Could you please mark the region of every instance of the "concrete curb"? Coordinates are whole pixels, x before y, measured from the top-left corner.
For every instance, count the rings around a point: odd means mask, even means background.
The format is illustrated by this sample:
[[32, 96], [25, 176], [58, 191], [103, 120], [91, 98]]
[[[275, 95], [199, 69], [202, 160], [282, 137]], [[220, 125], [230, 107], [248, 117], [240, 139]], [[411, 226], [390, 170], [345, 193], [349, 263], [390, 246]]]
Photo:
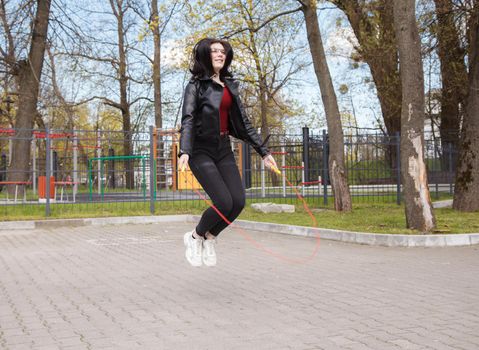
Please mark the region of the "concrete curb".
[[435, 208], [452, 208], [453, 202], [452, 198], [451, 200], [449, 200], [437, 201], [432, 203], [434, 209]]
[[[318, 236], [322, 239], [377, 246], [398, 247], [441, 247], [479, 245], [479, 233], [464, 234], [434, 235], [404, 235], [380, 234], [346, 231], [279, 224], [248, 221], [244, 220], [237, 220], [234, 224], [244, 229], [270, 232], [309, 237], [316, 237]], [[8, 221], [0, 223], [0, 231], [32, 230], [40, 228], [63, 227], [97, 226], [131, 224], [149, 224], [167, 222], [197, 222], [201, 216], [195, 215], [167, 215], [163, 216], [144, 216], [122, 217], [89, 218], [79, 219], [60, 219], [28, 221]]]
[[145, 224], [167, 222], [187, 222], [190, 215], [165, 215], [163, 216], [143, 216], [121, 217], [82, 218], [76, 219], [58, 219], [46, 220], [24, 221], [12, 221], [0, 222], [0, 231], [29, 230], [41, 228], [46, 229], [53, 227], [70, 227], [93, 226], [115, 225], [128, 224]]
[[[318, 235], [322, 239], [376, 246], [399, 247], [437, 247], [466, 246], [479, 244], [479, 233], [464, 234], [434, 235], [420, 235], [382, 234], [355, 232], [320, 228], [297, 226], [280, 224], [257, 222], [241, 220], [237, 220], [233, 223], [244, 229], [272, 232], [293, 235], [309, 237], [317, 237]], [[200, 217], [198, 216], [190, 216], [196, 222]]]

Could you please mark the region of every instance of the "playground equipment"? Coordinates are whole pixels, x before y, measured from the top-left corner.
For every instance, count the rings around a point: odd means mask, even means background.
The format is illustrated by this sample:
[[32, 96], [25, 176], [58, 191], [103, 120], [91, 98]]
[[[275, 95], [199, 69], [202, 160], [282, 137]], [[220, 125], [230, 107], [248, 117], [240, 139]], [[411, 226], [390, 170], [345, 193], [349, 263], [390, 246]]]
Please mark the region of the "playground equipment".
[[[155, 196], [158, 189], [174, 192], [184, 190], [202, 189], [190, 170], [180, 173], [178, 166], [179, 132], [175, 129], [159, 129], [151, 128], [149, 133], [136, 133], [135, 140], [131, 139], [131, 135], [122, 131], [96, 130], [73, 130], [69, 132], [54, 132], [32, 131], [31, 171], [28, 181], [16, 184], [4, 182], [6, 178], [0, 178], [0, 184], [16, 185], [15, 191], [21, 195], [21, 190], [30, 185], [34, 193], [45, 199], [46, 188], [38, 188], [47, 185], [46, 180], [39, 184], [39, 177], [46, 174], [45, 168], [48, 163], [48, 171], [54, 178], [53, 182], [49, 181], [50, 193], [49, 199], [63, 201], [66, 193], [66, 201], [70, 200], [69, 194], [73, 193], [72, 200], [76, 203], [80, 185], [85, 185], [85, 195], [80, 195], [80, 200], [93, 200], [93, 193], [95, 186], [99, 199], [116, 196], [116, 199], [135, 198], [133, 191], [112, 191], [108, 194], [107, 188], [123, 187], [127, 189], [133, 189], [145, 199], [148, 187]], [[296, 144], [281, 143], [280, 149], [272, 147], [273, 153], [278, 161], [280, 173], [268, 175], [262, 160], [257, 155], [252, 156], [250, 147], [233, 139], [231, 142], [240, 173], [247, 189], [255, 192], [261, 197], [269, 196], [268, 190], [282, 190], [282, 196], [287, 197], [291, 195], [285, 180], [285, 175], [295, 179], [295, 186], [303, 195], [310, 194], [313, 187], [318, 194], [316, 184], [321, 192], [321, 178], [311, 179], [307, 159], [302, 162], [298, 152], [294, 151]], [[16, 132], [14, 129], [0, 129], [0, 133], [8, 135], [9, 151]], [[116, 155], [124, 150], [125, 141], [129, 136], [131, 141], [129, 153]], [[118, 167], [116, 162], [125, 161], [124, 167]], [[152, 170], [155, 177], [146, 180]], [[48, 148], [48, 160], [44, 156]], [[10, 196], [14, 193], [11, 189]]]
[[104, 200], [104, 195], [103, 176], [104, 162], [114, 160], [134, 160], [138, 159], [141, 160], [142, 168], [142, 177], [141, 186], [143, 194], [143, 199], [146, 200], [146, 160], [150, 157], [142, 155], [136, 155], [131, 156], [111, 156], [90, 158], [88, 161], [88, 166], [89, 200], [92, 201], [93, 177], [92, 164], [95, 160], [99, 162], [99, 166], [100, 172], [98, 180], [98, 186], [100, 187], [100, 191], [102, 200]]
[[[184, 171], [180, 171], [178, 168], [178, 156], [179, 146], [178, 142], [179, 138], [179, 133], [175, 130], [176, 137], [172, 149], [172, 172], [174, 175], [172, 181], [172, 191], [183, 190], [195, 190], [203, 188], [198, 182], [189, 168]], [[244, 159], [243, 149], [240, 143], [235, 142], [231, 142], [233, 151], [236, 155], [236, 159], [240, 174], [243, 178], [244, 171], [243, 173], [243, 157]]]
[[[322, 180], [320, 175], [317, 181], [311, 181], [305, 182], [305, 169], [304, 162], [301, 162], [301, 165], [286, 165], [286, 156], [289, 154], [286, 151], [283, 145], [280, 152], [271, 152], [271, 154], [275, 156], [280, 155], [281, 157], [281, 164], [279, 167], [280, 175], [282, 179], [282, 193], [283, 197], [287, 196], [286, 188], [287, 190], [286, 179], [286, 172], [288, 169], [293, 170], [301, 170], [301, 182], [298, 184], [301, 188], [301, 194], [304, 198], [306, 192], [307, 186], [318, 185], [319, 195], [321, 195], [321, 190]], [[262, 159], [261, 164], [261, 195], [263, 198], [266, 197], [266, 187], [265, 174], [266, 174], [264, 162]]]

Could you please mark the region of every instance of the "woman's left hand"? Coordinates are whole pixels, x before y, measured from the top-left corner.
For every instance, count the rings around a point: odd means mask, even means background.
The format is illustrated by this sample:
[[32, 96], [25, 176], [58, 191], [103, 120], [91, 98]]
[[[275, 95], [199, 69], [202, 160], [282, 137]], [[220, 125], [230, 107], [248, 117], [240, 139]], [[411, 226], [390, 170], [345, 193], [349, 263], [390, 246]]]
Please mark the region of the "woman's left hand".
[[266, 167], [272, 170], [278, 170], [277, 165], [275, 160], [271, 154], [269, 154], [263, 158], [264, 163]]

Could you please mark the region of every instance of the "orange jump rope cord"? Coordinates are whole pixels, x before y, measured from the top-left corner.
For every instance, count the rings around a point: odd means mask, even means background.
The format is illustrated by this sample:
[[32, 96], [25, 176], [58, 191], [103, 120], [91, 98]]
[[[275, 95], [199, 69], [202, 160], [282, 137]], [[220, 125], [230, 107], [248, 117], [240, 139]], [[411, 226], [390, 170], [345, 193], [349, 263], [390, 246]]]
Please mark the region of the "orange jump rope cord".
[[[263, 246], [263, 245], [250, 236], [245, 230], [228, 220], [218, 209], [214, 204], [205, 197], [202, 193], [195, 189], [192, 181], [192, 190], [210, 207], [215, 210], [215, 211], [225, 222], [239, 233], [256, 248], [280, 260], [295, 264], [304, 264], [312, 260], [318, 253], [320, 245], [320, 235], [316, 233], [316, 243], [313, 252], [308, 256], [304, 258], [292, 258], [281, 254]], [[317, 221], [303, 197], [295, 187], [290, 182], [285, 175], [284, 175], [276, 168], [272, 168], [271, 170], [284, 177], [288, 184], [294, 191], [297, 196], [302, 202], [305, 210], [313, 221], [313, 227], [317, 227]], [[187, 187], [188, 185], [187, 177], [185, 175], [185, 183]], [[180, 170], [184, 172], [184, 168]]]

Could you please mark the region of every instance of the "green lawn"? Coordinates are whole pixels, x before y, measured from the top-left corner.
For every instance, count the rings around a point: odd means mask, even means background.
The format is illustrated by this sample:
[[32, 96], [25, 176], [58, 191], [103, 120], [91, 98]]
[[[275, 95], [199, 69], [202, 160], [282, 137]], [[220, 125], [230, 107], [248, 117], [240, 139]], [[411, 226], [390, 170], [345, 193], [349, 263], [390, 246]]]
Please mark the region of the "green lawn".
[[[405, 220], [404, 207], [395, 205], [378, 203], [376, 204], [365, 203], [361, 204], [354, 204], [354, 210], [350, 213], [338, 213], [331, 209], [327, 209], [313, 213], [320, 228], [325, 228], [338, 229], [351, 231], [397, 234], [418, 234], [419, 232], [405, 228]], [[432, 233], [479, 233], [479, 212], [471, 213], [465, 213], [457, 212], [451, 209], [434, 209], [437, 220], [437, 229]], [[296, 213], [264, 214], [256, 212], [249, 207], [240, 215], [240, 219], [264, 222], [270, 222], [302, 226], [312, 226], [312, 220], [305, 210], [300, 205], [296, 205]]]
[[[368, 202], [358, 198], [354, 199], [353, 211], [349, 213], [338, 213], [331, 209], [334, 200], [330, 198], [328, 207], [325, 209], [321, 201], [309, 199], [309, 206], [313, 211], [319, 227], [354, 231], [397, 234], [417, 234], [418, 232], [405, 229], [404, 207], [390, 202]], [[149, 202], [119, 202], [114, 203], [52, 204], [50, 218], [75, 218], [121, 216], [149, 215]], [[437, 220], [437, 228], [434, 233], [468, 233], [479, 232], [479, 212], [471, 213], [465, 213], [457, 212], [451, 209], [434, 209]], [[247, 206], [238, 219], [304, 226], [312, 226], [312, 220], [304, 209], [302, 204], [295, 201], [296, 213], [266, 214], [256, 212], [250, 208], [251, 200], [248, 200]], [[45, 219], [45, 205], [33, 205], [25, 204], [13, 206], [0, 206], [0, 220], [34, 220]], [[155, 215], [182, 214], [200, 214], [206, 207], [206, 203], [199, 201], [185, 201], [156, 202]], [[292, 203], [279, 199], [275, 202]], [[270, 198], [263, 201], [272, 201]], [[443, 199], [448, 197], [444, 194]]]

